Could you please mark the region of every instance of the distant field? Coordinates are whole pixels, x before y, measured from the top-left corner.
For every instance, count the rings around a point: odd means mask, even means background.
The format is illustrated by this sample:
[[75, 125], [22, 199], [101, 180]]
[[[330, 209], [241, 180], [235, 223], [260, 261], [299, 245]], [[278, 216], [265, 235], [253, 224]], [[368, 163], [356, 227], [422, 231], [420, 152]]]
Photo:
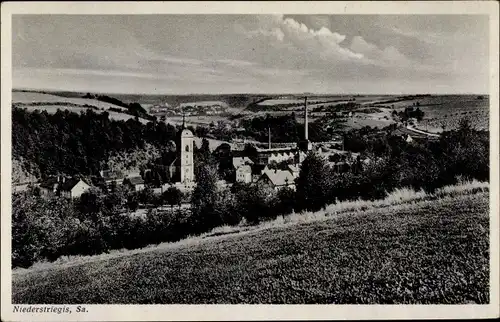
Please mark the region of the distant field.
[[[301, 104], [305, 103], [303, 98], [300, 99], [271, 99], [260, 102], [258, 105], [265, 106], [269, 106], [285, 104]], [[317, 100], [311, 99], [313, 100], [308, 100], [308, 104], [313, 104], [323, 102], [329, 99], [323, 99]]]
[[266, 97], [266, 95], [256, 94], [197, 94], [175, 95], [145, 95], [123, 94], [109, 94], [110, 96], [115, 97], [125, 102], [131, 103], [132, 102], [137, 102], [141, 104], [154, 104], [152, 105], [168, 103], [171, 106], [178, 106], [184, 103], [203, 101], [223, 101], [228, 107], [235, 108], [240, 110], [245, 108], [251, 103]]
[[[424, 119], [417, 127], [432, 132], [441, 132], [444, 124], [446, 130], [456, 128], [461, 118], [465, 117], [469, 118], [473, 126], [478, 129], [489, 129], [489, 98], [478, 99], [477, 95], [437, 95], [417, 97], [408, 97], [397, 95], [310, 95], [308, 101], [311, 112], [319, 106], [335, 105], [349, 102], [350, 99], [355, 98], [355, 103], [361, 104], [363, 109], [374, 107], [388, 107], [381, 113], [364, 113], [364, 117], [349, 119], [344, 125], [345, 129], [367, 126], [382, 127], [394, 123], [384, 117], [391, 118], [392, 107], [397, 110], [401, 110], [418, 102], [421, 108], [425, 113]], [[303, 103], [302, 95], [284, 95], [272, 94], [268, 95], [256, 94], [184, 95], [139, 95], [107, 94], [128, 103], [138, 102], [144, 106], [167, 103], [171, 106], [202, 105], [209, 105], [219, 104], [230, 107], [228, 112], [232, 114], [240, 114], [244, 113], [246, 118], [263, 115], [267, 113], [274, 115], [288, 114], [294, 111], [299, 118], [301, 106], [284, 108], [278, 111], [269, 111], [272, 107], [280, 104]], [[85, 104], [104, 109], [122, 107], [92, 99], [84, 99], [80, 97], [85, 93], [56, 92], [52, 94], [13, 91], [13, 103], [48, 103], [41, 108], [51, 111], [56, 108], [49, 103], [58, 103], [65, 102], [81, 106]], [[212, 122], [227, 121], [227, 116], [215, 116], [187, 117], [187, 123], [193, 125], [207, 125]], [[178, 124], [183, 121], [181, 117], [170, 117], [167, 122]], [[111, 116], [116, 119], [130, 119], [128, 115], [117, 113]], [[251, 111], [245, 108], [250, 104], [259, 101], [256, 108]], [[81, 107], [75, 106], [66, 108], [73, 110], [81, 110]], [[311, 113], [311, 121], [321, 114], [315, 116]], [[141, 119], [143, 123], [148, 122]]]
[[381, 117], [379, 118], [374, 118], [366, 116], [357, 117], [359, 116], [357, 116], [352, 118], [348, 118], [346, 122], [345, 121], [345, 126], [349, 129], [358, 129], [367, 126], [379, 128], [383, 128], [392, 124], [395, 123], [390, 117], [388, 120]]
[[[199, 125], [207, 126], [211, 123], [217, 124], [218, 121], [226, 121], [229, 119], [226, 117], [215, 115], [208, 115], [206, 116], [186, 116], [185, 119], [185, 123], [188, 125], [198, 126]], [[176, 124], [182, 124], [183, 120], [183, 116], [170, 116], [165, 118], [167, 123]]]
[[[110, 107], [126, 111], [127, 109], [116, 105], [93, 99], [89, 99], [72, 97], [65, 97], [42, 93], [32, 92], [26, 92], [12, 91], [12, 104], [28, 110], [43, 110], [49, 113], [55, 113], [59, 110], [68, 110], [77, 113], [87, 110], [90, 106], [98, 108], [100, 110], [93, 110], [97, 112], [105, 110], [109, 113], [109, 118], [115, 120], [123, 120], [125, 121], [135, 117], [128, 114], [108, 110]], [[149, 120], [138, 118], [141, 123], [146, 124]]]
[[[466, 117], [476, 129], [489, 130], [489, 99], [486, 95], [485, 99], [479, 99], [475, 96], [463, 95], [450, 95], [448, 96], [439, 96], [426, 98], [422, 100], [417, 100], [420, 104], [420, 108], [425, 114], [423, 122], [420, 122], [418, 127], [422, 129], [426, 129], [432, 132], [441, 132], [443, 124], [445, 125], [445, 130], [449, 130], [457, 128], [460, 120]], [[406, 107], [411, 105], [414, 101], [406, 102]], [[405, 105], [397, 105], [400, 106], [405, 106]]]
[[48, 94], [33, 92], [24, 92], [12, 91], [12, 103], [33, 103], [37, 102], [52, 103], [56, 102], [63, 103], [65, 102], [84, 106], [85, 104], [97, 107], [97, 108], [102, 109], [117, 108], [125, 111], [126, 108], [105, 102], [100, 101], [95, 99], [91, 99], [68, 97], [64, 97]]
[[51, 266], [39, 269], [14, 271], [12, 286], [12, 303], [63, 304], [101, 303], [106, 304], [169, 304], [173, 303], [208, 304], [256, 303], [265, 304], [279, 303], [382, 304], [450, 304], [489, 303], [489, 225], [488, 192], [410, 203], [358, 212], [344, 212], [323, 220], [208, 238], [191, 243], [168, 244], [134, 253], [119, 255], [71, 265]]
[[[68, 110], [72, 112], [79, 113], [87, 110], [87, 108], [81, 107], [68, 106], [54, 105], [39, 105], [35, 106], [22, 106], [29, 111], [39, 110], [42, 111], [46, 111], [51, 114], [57, 113], [57, 110]], [[109, 114], [109, 119], [126, 121], [134, 117], [134, 116], [122, 113], [111, 111], [107, 111]], [[139, 121], [144, 124], [147, 124], [149, 121], [145, 119], [139, 118]]]
[[179, 106], [183, 107], [186, 106], [201, 106], [208, 107], [216, 105], [224, 106], [228, 106], [227, 105], [225, 102], [219, 101], [196, 101], [192, 102], [181, 103]]

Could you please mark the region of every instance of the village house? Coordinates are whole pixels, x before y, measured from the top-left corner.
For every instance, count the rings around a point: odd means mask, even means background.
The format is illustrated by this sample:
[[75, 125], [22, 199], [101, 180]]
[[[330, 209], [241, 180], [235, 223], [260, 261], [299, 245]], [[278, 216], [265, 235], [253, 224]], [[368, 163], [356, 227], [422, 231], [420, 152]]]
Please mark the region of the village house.
[[248, 183], [252, 182], [252, 173], [251, 166], [249, 165], [242, 165], [236, 169], [236, 182]]
[[233, 156], [232, 161], [234, 169], [236, 170], [240, 167], [246, 165], [253, 165], [254, 163], [249, 157], [243, 156]]
[[125, 177], [123, 173], [119, 171], [107, 170], [102, 170], [100, 171], [101, 183], [106, 191], [112, 191], [117, 187], [121, 185], [122, 185], [124, 177]]
[[132, 177], [128, 177], [123, 180], [123, 184], [133, 191], [140, 191], [144, 189], [145, 187], [145, 183], [142, 177], [140, 176], [130, 176]]
[[171, 109], [168, 104], [167, 102], [164, 106], [155, 105], [157, 106], [152, 106], [150, 109], [150, 114], [165, 113], [169, 112]]
[[55, 196], [58, 194], [58, 188], [61, 180], [66, 180], [59, 177], [51, 177], [41, 182], [39, 186], [40, 190], [40, 195], [47, 198]]
[[91, 186], [84, 181], [84, 180], [76, 178], [71, 178], [66, 180], [66, 181], [61, 183], [60, 188], [60, 196], [63, 197], [70, 199], [77, 198], [90, 189]]
[[40, 184], [40, 193], [42, 197], [48, 198], [56, 196], [59, 196], [72, 199], [79, 197], [85, 192], [89, 190], [91, 186], [83, 180], [79, 178], [67, 178], [64, 176], [58, 176], [49, 178]]
[[261, 176], [257, 182], [257, 184], [264, 184], [269, 186], [277, 191], [280, 189], [287, 187], [295, 190], [295, 179], [293, 175], [290, 171], [284, 170], [271, 170], [266, 168], [263, 172], [262, 176]]

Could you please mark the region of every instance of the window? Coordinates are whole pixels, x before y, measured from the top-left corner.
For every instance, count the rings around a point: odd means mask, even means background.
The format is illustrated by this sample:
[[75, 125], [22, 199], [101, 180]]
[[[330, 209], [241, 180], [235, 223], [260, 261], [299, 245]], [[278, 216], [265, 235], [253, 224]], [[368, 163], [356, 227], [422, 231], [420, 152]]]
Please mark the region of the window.
[[189, 152], [189, 145], [186, 145], [185, 150], [185, 152]]

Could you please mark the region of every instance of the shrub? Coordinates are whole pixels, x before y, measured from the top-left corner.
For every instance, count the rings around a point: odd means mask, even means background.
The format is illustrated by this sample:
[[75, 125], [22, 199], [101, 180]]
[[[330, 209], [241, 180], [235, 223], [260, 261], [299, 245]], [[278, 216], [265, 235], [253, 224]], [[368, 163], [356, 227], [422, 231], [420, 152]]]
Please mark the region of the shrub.
[[309, 154], [303, 162], [300, 171], [299, 176], [296, 181], [297, 185], [297, 192], [298, 210], [310, 210], [315, 211], [320, 209], [326, 205], [328, 192], [330, 189], [330, 183], [328, 179], [328, 173], [329, 171], [327, 167], [326, 162], [323, 158], [314, 152], [310, 152]]
[[183, 196], [181, 191], [178, 188], [174, 187], [169, 187], [163, 194], [162, 199], [173, 208], [174, 205], [180, 205], [182, 201]]

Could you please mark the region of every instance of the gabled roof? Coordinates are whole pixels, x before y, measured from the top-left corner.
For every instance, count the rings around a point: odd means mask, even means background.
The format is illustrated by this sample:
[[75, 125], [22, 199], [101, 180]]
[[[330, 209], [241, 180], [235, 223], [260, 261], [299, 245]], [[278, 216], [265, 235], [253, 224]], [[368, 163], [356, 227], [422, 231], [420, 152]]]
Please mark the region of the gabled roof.
[[295, 179], [290, 171], [280, 170], [268, 170], [263, 172], [263, 177], [268, 179], [274, 186], [280, 186], [293, 184]]
[[300, 170], [298, 166], [291, 164], [289, 164], [288, 167], [289, 171], [294, 172], [299, 172]]
[[232, 159], [233, 165], [236, 169], [244, 165], [251, 165], [255, 163], [249, 158], [247, 157], [233, 157], [233, 161]]
[[88, 185], [85, 181], [79, 178], [68, 178], [70, 179], [66, 179], [65, 182], [61, 183], [60, 186], [60, 190], [65, 191], [71, 191], [72, 188], [81, 181]]

